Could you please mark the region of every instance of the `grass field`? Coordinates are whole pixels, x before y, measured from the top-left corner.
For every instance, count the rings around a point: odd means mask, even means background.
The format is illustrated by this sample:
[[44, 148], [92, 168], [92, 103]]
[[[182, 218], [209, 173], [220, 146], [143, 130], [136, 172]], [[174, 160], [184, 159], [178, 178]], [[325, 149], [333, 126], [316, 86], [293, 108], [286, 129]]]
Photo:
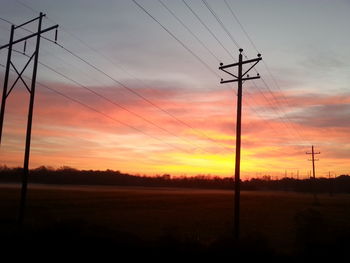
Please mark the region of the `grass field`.
[[[153, 242], [165, 236], [184, 242], [199, 243], [205, 246], [209, 245], [224, 237], [232, 236], [233, 214], [233, 192], [222, 190], [210, 190], [158, 188], [74, 186], [36, 186], [30, 185], [28, 195], [28, 202], [24, 227], [38, 231], [52, 228], [52, 226], [69, 226], [69, 231], [96, 232], [111, 239], [117, 233], [126, 233], [141, 239], [146, 242]], [[243, 238], [255, 240], [253, 244], [266, 246], [277, 253], [285, 255], [293, 255], [298, 250], [318, 245], [320, 247], [343, 246], [346, 238], [350, 231], [350, 195], [318, 195], [319, 205], [313, 205], [313, 195], [283, 192], [255, 192], [242, 192], [241, 201], [241, 229]], [[1, 185], [0, 190], [0, 218], [2, 226], [1, 233], [11, 236], [13, 231], [18, 234], [15, 223], [19, 200], [19, 188], [12, 185], [7, 186]]]

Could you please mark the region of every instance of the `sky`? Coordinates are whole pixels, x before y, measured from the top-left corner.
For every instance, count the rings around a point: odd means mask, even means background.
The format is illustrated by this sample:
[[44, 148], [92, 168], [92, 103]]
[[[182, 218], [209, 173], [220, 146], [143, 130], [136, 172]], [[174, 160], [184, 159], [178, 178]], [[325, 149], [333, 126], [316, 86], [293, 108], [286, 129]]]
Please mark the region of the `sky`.
[[[42, 165], [56, 167], [68, 166], [83, 169], [111, 169], [141, 175], [161, 175], [167, 173], [174, 176], [193, 175], [233, 176], [235, 153], [237, 83], [220, 84], [220, 78], [227, 80], [230, 76], [218, 70], [219, 63], [230, 64], [238, 61], [239, 47], [244, 49], [244, 59], [256, 58], [261, 52], [263, 60], [249, 74], [254, 75], [258, 72], [263, 78], [243, 83], [243, 92], [241, 177], [245, 179], [267, 175], [307, 178], [312, 168], [308, 154], [313, 144], [317, 154], [316, 177], [350, 174], [350, 51], [350, 36], [347, 32], [350, 21], [350, 1], [346, 0], [288, 0], [205, 0], [137, 0], [100, 1], [86, 0], [63, 1], [45, 0], [0, 0], [0, 46], [9, 43], [10, 25], [6, 20], [18, 25], [37, 16], [40, 11], [46, 14], [43, 24], [44, 28], [59, 24], [58, 45], [44, 39], [41, 40], [33, 122], [30, 162], [31, 169]], [[3, 135], [0, 148], [0, 165], [23, 166], [23, 160], [29, 95], [20, 80], [7, 98]], [[20, 70], [27, 61], [27, 57], [15, 52], [12, 57], [13, 64]], [[35, 39], [27, 42], [26, 54], [31, 55], [35, 46]], [[0, 65], [6, 65], [7, 49], [0, 51]], [[32, 63], [23, 74], [28, 84], [32, 73]], [[28, 31], [16, 29], [15, 39], [28, 35]], [[24, 27], [28, 30], [37, 30], [35, 22]], [[0, 80], [3, 84], [5, 69], [0, 66]], [[14, 46], [15, 51], [23, 51], [23, 42]], [[53, 31], [43, 34], [46, 38], [54, 40]], [[16, 75], [11, 70], [10, 85], [14, 82]]]

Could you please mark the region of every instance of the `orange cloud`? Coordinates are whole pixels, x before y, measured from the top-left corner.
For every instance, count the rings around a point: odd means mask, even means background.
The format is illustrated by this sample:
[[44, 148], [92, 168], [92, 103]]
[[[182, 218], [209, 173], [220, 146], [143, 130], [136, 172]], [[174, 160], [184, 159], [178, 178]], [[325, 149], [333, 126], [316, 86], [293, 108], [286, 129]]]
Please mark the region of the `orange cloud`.
[[[87, 169], [114, 169], [126, 172], [152, 175], [166, 173], [181, 175], [209, 174], [224, 176], [232, 176], [234, 168], [235, 128], [235, 99], [232, 90], [189, 89], [156, 83], [150, 88], [135, 87], [139, 93], [152, 100], [157, 105], [177, 118], [180, 122], [136, 97], [120, 91], [115, 87], [91, 87], [116, 104], [111, 103], [85, 90], [73, 86], [51, 83], [49, 86], [99, 111], [99, 113], [67, 99], [38, 85], [33, 124], [31, 160], [31, 167], [42, 165], [58, 166], [67, 165]], [[242, 176], [253, 176], [257, 173], [282, 174], [286, 170], [299, 169], [304, 176], [310, 167], [305, 154], [312, 142], [324, 152], [318, 165], [320, 172], [325, 173], [330, 166], [334, 170], [344, 171], [349, 170], [349, 153], [348, 135], [350, 131], [349, 125], [337, 125], [345, 121], [343, 111], [348, 112], [349, 96], [317, 96], [294, 94], [274, 94], [275, 99], [289, 98], [288, 104], [279, 103], [285, 108], [287, 116], [279, 117], [261, 93], [252, 93], [247, 98], [250, 102], [255, 101], [254, 107], [245, 104], [243, 109], [242, 146]], [[7, 105], [3, 143], [0, 150], [0, 163], [12, 166], [22, 164], [27, 108], [26, 100], [28, 95], [23, 89], [17, 89]], [[301, 101], [305, 104], [297, 107], [289, 106]], [[332, 113], [332, 120], [325, 113]], [[124, 126], [121, 122], [135, 128]]]

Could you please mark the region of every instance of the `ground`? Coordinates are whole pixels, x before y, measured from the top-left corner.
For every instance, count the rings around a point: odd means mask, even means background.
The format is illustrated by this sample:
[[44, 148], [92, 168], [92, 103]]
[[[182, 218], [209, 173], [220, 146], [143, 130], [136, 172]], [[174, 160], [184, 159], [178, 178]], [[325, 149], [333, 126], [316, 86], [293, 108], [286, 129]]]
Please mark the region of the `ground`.
[[[232, 238], [233, 226], [233, 192], [226, 190], [211, 190], [164, 188], [77, 186], [57, 186], [29, 185], [25, 223], [20, 229], [16, 223], [19, 200], [19, 187], [14, 185], [2, 185], [0, 189], [0, 215], [2, 236], [7, 236], [9, 240], [25, 236], [26, 240], [50, 239], [59, 232], [57, 239], [64, 243], [69, 239], [88, 240], [94, 243], [95, 239], [114, 242], [115, 237], [119, 236], [118, 244], [127, 242], [132, 246], [135, 242], [139, 245], [144, 243], [153, 244], [176, 242], [184, 246], [218, 247], [225, 247]], [[318, 195], [318, 204], [314, 204], [314, 195], [288, 192], [277, 192], [243, 191], [241, 198], [241, 237], [250, 249], [255, 250], [266, 249], [271, 254], [289, 256], [300, 254], [311, 256], [315, 253], [320, 255], [333, 253], [335, 248], [340, 255], [348, 244], [346, 237], [350, 232], [350, 195]]]

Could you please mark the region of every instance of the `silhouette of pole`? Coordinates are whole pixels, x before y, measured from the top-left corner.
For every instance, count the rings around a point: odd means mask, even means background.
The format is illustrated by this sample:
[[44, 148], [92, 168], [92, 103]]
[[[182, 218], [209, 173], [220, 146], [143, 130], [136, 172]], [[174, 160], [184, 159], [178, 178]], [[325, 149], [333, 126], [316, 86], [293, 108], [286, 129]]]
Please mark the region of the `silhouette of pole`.
[[8, 91], [8, 82], [10, 69], [12, 52], [12, 45], [15, 27], [13, 24], [11, 27], [10, 39], [9, 42], [7, 59], [6, 68], [4, 79], [3, 91], [2, 96], [2, 100], [0, 114], [0, 147], [1, 145], [2, 131], [3, 129], [4, 117], [6, 101], [8, 94], [7, 89]]
[[[40, 36], [40, 32], [37, 36], [35, 53], [32, 79], [30, 93], [30, 98], [28, 114], [25, 150], [22, 180], [21, 197], [20, 201], [19, 216], [18, 220], [22, 225], [24, 217], [24, 212], [26, 205], [27, 188], [29, 171], [29, 161], [30, 151], [31, 137], [32, 123], [34, 103], [35, 89], [37, 70], [39, 51], [41, 34]], [[41, 30], [43, 14], [41, 12], [38, 23], [38, 32], [42, 31]]]
[[[5, 109], [6, 100], [9, 95], [15, 86], [18, 80], [21, 80], [30, 94], [30, 99], [29, 103], [27, 124], [25, 148], [22, 181], [20, 203], [18, 215], [18, 221], [21, 225], [23, 222], [26, 202], [29, 168], [29, 163], [31, 139], [32, 124], [33, 116], [35, 92], [39, 52], [41, 34], [58, 28], [58, 24], [42, 30], [42, 20], [45, 15], [46, 14], [40, 13], [39, 17], [30, 20], [18, 26], [11, 25], [11, 32], [9, 44], [4, 45], [0, 47], [0, 50], [4, 48], [8, 48], [8, 53], [5, 77], [4, 79], [4, 83], [0, 117], [0, 142], [1, 144], [1, 139]], [[35, 50], [23, 68], [21, 72], [19, 71], [11, 61], [11, 54], [13, 45], [24, 41], [24, 53], [26, 46], [26, 40], [33, 37], [36, 37], [36, 45]], [[13, 40], [15, 28], [16, 29], [33, 22], [38, 20], [38, 31], [36, 32], [16, 40]], [[22, 77], [22, 75], [32, 60], [34, 58], [32, 76], [30, 89]], [[8, 91], [8, 82], [10, 67], [12, 67], [17, 74], [17, 78], [14, 82]], [[57, 36], [57, 31], [55, 35], [55, 41]]]
[[242, 55], [240, 50], [239, 58], [238, 73], [238, 83], [237, 102], [237, 106], [236, 129], [236, 143], [235, 166], [235, 180], [234, 178], [235, 185], [234, 208], [234, 225], [235, 237], [237, 238], [239, 237], [240, 213], [240, 177], [241, 143], [241, 128], [242, 94]]
[[[260, 78], [259, 74], [255, 77], [249, 77], [249, 75], [244, 78], [245, 75], [262, 59], [259, 53], [257, 58], [249, 60], [243, 61], [243, 54], [242, 56], [243, 49], [239, 49], [239, 58], [238, 63], [231, 64], [227, 65], [223, 65], [221, 62], [219, 69], [234, 77], [236, 79], [229, 80], [225, 80], [221, 79], [221, 84], [225, 83], [234, 82], [238, 83], [237, 101], [236, 134], [236, 143], [235, 166], [234, 193], [234, 237], [239, 240], [240, 232], [240, 172], [241, 150], [241, 129], [242, 107], [242, 87], [243, 81]], [[226, 70], [228, 68], [235, 67], [238, 66], [238, 76]], [[243, 72], [243, 65], [247, 63], [254, 63], [244, 74]]]
[[318, 159], [315, 159], [315, 155], [318, 154], [320, 154], [320, 152], [316, 152], [314, 151], [314, 147], [312, 144], [312, 149], [311, 154], [310, 152], [306, 152], [306, 154], [310, 154], [312, 155], [312, 159], [308, 161], [312, 161], [312, 188], [314, 199], [314, 204], [317, 204], [318, 202], [316, 192], [316, 182], [315, 165], [315, 161], [318, 161]]
[[330, 170], [328, 174], [329, 188], [329, 195], [332, 196], [333, 196], [333, 179], [331, 177], [331, 173]]

